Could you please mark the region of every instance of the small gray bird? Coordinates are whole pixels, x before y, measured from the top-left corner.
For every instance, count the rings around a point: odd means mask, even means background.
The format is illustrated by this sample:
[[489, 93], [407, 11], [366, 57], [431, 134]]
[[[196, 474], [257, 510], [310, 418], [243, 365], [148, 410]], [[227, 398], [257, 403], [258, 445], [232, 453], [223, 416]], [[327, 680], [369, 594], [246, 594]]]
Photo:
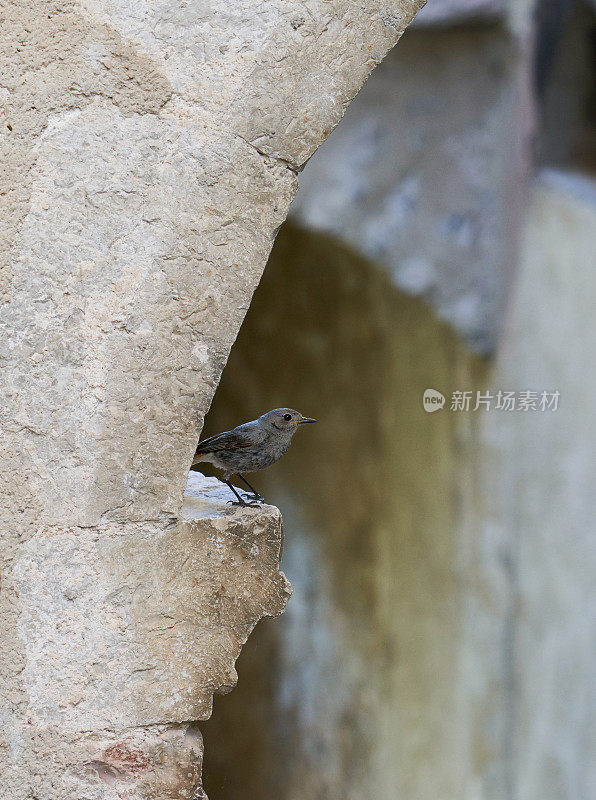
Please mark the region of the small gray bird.
[[[288, 450], [293, 436], [300, 424], [317, 422], [292, 409], [286, 408], [278, 408], [264, 414], [257, 419], [238, 426], [231, 430], [216, 435], [199, 442], [192, 462], [193, 466], [202, 461], [209, 462], [219, 469], [224, 470], [223, 480], [233, 492], [238, 500], [229, 502], [234, 505], [259, 507], [257, 500], [265, 501], [240, 473], [257, 471], [272, 465]], [[229, 480], [235, 473], [252, 492], [245, 495], [254, 502], [246, 503]]]

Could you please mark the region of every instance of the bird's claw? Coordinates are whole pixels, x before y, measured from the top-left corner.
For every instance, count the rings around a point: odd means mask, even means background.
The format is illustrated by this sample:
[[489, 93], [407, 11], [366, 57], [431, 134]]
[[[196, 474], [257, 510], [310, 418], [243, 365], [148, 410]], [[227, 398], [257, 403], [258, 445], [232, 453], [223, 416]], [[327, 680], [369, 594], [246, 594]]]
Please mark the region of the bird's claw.
[[264, 497], [260, 496], [259, 494], [253, 493], [249, 493], [245, 492], [244, 495], [247, 498], [251, 500], [261, 502], [259, 503], [264, 503], [265, 501]]
[[261, 508], [260, 504], [254, 502], [236, 501], [229, 500], [227, 503], [234, 506], [246, 507], [257, 508]]

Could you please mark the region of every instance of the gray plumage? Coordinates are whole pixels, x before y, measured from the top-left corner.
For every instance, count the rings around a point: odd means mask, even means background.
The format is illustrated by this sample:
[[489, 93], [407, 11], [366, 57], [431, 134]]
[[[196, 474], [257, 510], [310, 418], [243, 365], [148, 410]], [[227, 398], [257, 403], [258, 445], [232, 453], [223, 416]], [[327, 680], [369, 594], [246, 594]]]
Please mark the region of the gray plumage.
[[251, 498], [263, 500], [243, 477], [241, 473], [258, 471], [270, 466], [283, 456], [290, 446], [292, 438], [300, 424], [316, 422], [314, 419], [305, 417], [297, 411], [287, 408], [279, 408], [268, 412], [257, 419], [238, 426], [230, 431], [226, 431], [199, 442], [193, 461], [193, 465], [205, 461], [224, 471], [223, 479], [230, 487], [239, 500], [234, 504], [245, 505], [256, 505], [246, 503], [235, 490], [228, 479], [234, 474], [238, 475], [252, 491]]

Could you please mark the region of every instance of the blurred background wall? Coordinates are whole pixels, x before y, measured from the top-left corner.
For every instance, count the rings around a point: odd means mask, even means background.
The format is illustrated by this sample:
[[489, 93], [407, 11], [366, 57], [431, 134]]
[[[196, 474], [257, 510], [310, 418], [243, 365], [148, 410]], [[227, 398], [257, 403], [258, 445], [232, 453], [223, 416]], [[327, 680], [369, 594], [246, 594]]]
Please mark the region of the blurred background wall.
[[[290, 220], [283, 226], [216, 395], [203, 435], [233, 426], [276, 406], [289, 405], [321, 420], [319, 426], [301, 430], [285, 460], [253, 481], [283, 511], [286, 534], [284, 567], [295, 591], [284, 618], [260, 624], [238, 660], [239, 686], [230, 697], [216, 698], [213, 718], [203, 726], [210, 756], [204, 770], [210, 800], [592, 800], [596, 795], [596, 377], [593, 358], [596, 341], [596, 19], [594, 4], [577, 0], [430, 0], [414, 26], [369, 80], [338, 127], [306, 166]], [[455, 391], [559, 391], [557, 411], [450, 411], [450, 395]], [[425, 388], [436, 388], [448, 398], [444, 409], [428, 415], [421, 404]]]

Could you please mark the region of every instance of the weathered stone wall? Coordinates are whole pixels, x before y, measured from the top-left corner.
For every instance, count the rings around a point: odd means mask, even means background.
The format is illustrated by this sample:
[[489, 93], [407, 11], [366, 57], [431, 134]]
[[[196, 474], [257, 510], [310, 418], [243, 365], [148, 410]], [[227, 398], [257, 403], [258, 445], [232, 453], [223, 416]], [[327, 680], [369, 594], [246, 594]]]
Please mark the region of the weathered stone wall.
[[329, 232], [386, 270], [398, 288], [425, 299], [465, 337], [475, 351], [490, 355], [495, 349], [516, 259], [521, 216], [530, 169], [534, 103], [528, 88], [528, 64], [533, 50], [527, 36], [512, 27], [500, 1], [440, 3], [431, 0], [401, 42], [371, 77], [337, 129], [306, 166], [292, 212], [297, 221], [308, 228]]
[[[15, 560], [11, 586], [19, 601], [18, 633], [22, 643], [19, 678], [24, 714], [3, 720], [8, 751], [2, 797], [136, 798], [201, 797], [201, 736], [191, 722], [210, 716], [213, 692], [227, 692], [237, 683], [234, 662], [257, 620], [282, 613], [291, 589], [278, 568], [282, 541], [280, 513], [272, 507], [233, 513], [226, 504], [228, 493], [217, 481], [192, 475], [180, 519], [151, 524], [146, 522], [104, 523], [86, 527], [43, 526], [22, 546]], [[7, 655], [6, 667], [16, 666]]]
[[[272, 511], [263, 517], [267, 547], [256, 540], [254, 558], [243, 558], [234, 516], [188, 524], [179, 518], [188, 465], [217, 381], [296, 186], [296, 172], [335, 124], [371, 69], [383, 58], [422, 3], [418, 0], [374, 2], [276, 0], [241, 4], [125, 3], [97, 0], [1, 3], [1, 251], [3, 306], [0, 321], [2, 538], [2, 795], [6, 800], [127, 797], [200, 796], [200, 743], [185, 725], [208, 712], [211, 691], [233, 683], [233, 659], [258, 615], [280, 611], [282, 599], [253, 597], [250, 576], [273, 566], [280, 531]], [[222, 645], [221, 615], [230, 587], [213, 588], [223, 569], [209, 570], [210, 539], [222, 524], [225, 529], [224, 559], [239, 560], [241, 576], [233, 579], [246, 590], [232, 606], [242, 620]], [[182, 651], [174, 653], [178, 633], [158, 633], [168, 614], [183, 625]], [[89, 758], [100, 766], [81, 775]]]

